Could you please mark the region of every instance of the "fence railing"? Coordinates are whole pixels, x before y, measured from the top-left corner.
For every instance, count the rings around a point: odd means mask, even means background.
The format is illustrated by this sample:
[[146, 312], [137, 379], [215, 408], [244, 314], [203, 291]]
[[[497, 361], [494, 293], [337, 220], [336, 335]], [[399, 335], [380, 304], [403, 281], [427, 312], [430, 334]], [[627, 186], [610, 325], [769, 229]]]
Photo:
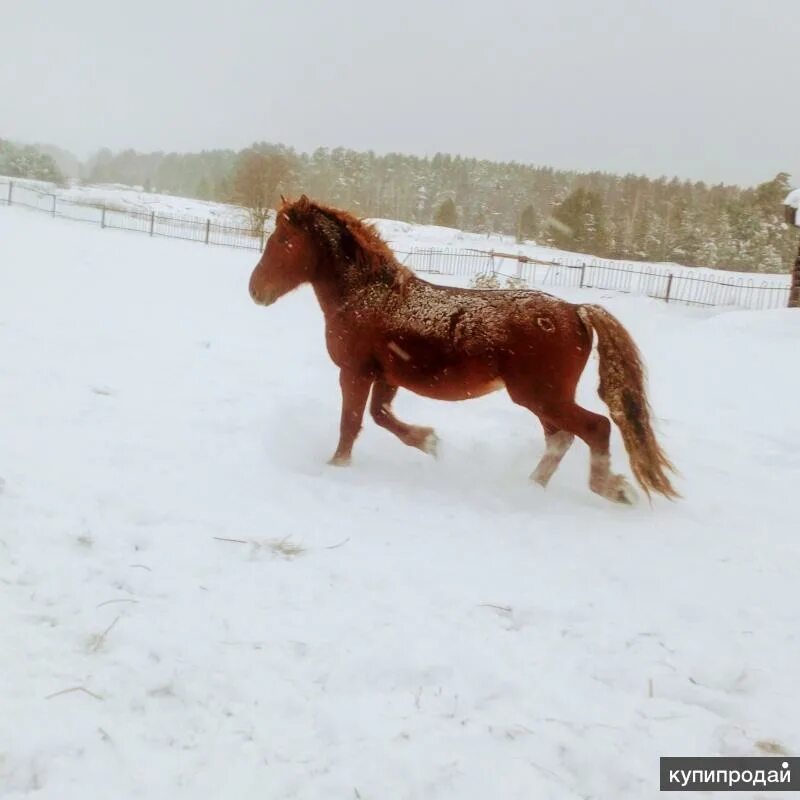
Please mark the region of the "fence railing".
[[[413, 248], [409, 251], [395, 251], [402, 262], [416, 271], [458, 277], [473, 277], [490, 274], [512, 280], [515, 286], [592, 288], [648, 296], [666, 301], [703, 306], [728, 306], [753, 309], [779, 308], [787, 306], [790, 290], [788, 274], [784, 283], [747, 276], [735, 277], [723, 272], [719, 278], [711, 277], [707, 272], [692, 276], [687, 270], [679, 271], [633, 263], [561, 257], [548, 261], [517, 254], [454, 248]], [[109, 203], [90, 204], [73, 201], [14, 181], [0, 181], [0, 204], [19, 205], [60, 217], [97, 224], [102, 227], [136, 231], [150, 235], [190, 240], [205, 244], [244, 248], [261, 252], [265, 243], [266, 232], [216, 222], [209, 218], [170, 215], [148, 210], [133, 210], [116, 207]]]
[[631, 263], [592, 261], [576, 257], [541, 260], [522, 255], [506, 253], [432, 248], [415, 248], [397, 254], [406, 265], [417, 271], [437, 273], [450, 276], [494, 275], [501, 279], [511, 279], [514, 286], [590, 288], [642, 295], [666, 301], [702, 306], [728, 306], [752, 309], [784, 308], [788, 302], [790, 288], [788, 274], [785, 284], [772, 280], [726, 274], [717, 278], [703, 272], [693, 276], [686, 271], [672, 271], [668, 269]]
[[150, 235], [189, 240], [209, 244], [262, 250], [265, 242], [264, 232], [213, 221], [209, 218], [173, 215], [146, 209], [141, 210], [121, 208], [112, 204], [77, 202], [12, 181], [0, 181], [0, 204], [18, 205], [48, 213], [52, 216], [93, 223], [108, 228], [137, 231]]

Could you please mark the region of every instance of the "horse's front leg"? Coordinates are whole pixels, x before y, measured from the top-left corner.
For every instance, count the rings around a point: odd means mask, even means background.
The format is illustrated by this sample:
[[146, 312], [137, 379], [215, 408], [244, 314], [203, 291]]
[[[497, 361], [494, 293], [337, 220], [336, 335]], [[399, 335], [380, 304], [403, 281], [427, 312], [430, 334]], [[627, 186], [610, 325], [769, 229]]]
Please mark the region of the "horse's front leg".
[[391, 406], [399, 387], [387, 383], [383, 378], [378, 378], [373, 385], [370, 412], [376, 424], [388, 430], [398, 437], [405, 444], [418, 449], [436, 457], [439, 439], [432, 428], [412, 425], [403, 422], [393, 415]]
[[339, 443], [333, 456], [328, 463], [337, 466], [346, 466], [350, 463], [352, 447], [361, 428], [366, 404], [373, 378], [348, 369], [340, 369], [340, 385], [342, 393], [342, 402]]

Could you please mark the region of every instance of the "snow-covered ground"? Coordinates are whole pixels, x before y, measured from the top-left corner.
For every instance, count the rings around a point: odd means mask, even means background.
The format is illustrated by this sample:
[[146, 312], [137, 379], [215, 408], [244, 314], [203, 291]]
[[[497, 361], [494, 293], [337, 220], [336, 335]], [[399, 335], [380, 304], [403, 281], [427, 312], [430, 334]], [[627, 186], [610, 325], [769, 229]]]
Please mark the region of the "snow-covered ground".
[[201, 200], [154, 192], [147, 192], [140, 188], [116, 184], [85, 185], [75, 182], [68, 186], [59, 186], [49, 182], [30, 179], [11, 178], [0, 175], [0, 183], [14, 182], [18, 194], [26, 188], [36, 191], [52, 194], [61, 200], [94, 206], [104, 204], [111, 208], [127, 211], [148, 213], [152, 211], [164, 216], [187, 217], [194, 219], [210, 219], [218, 224], [235, 225], [247, 224], [247, 212], [241, 207], [229, 204]]
[[[651, 798], [658, 794], [658, 756], [800, 752], [797, 489], [800, 473], [799, 312], [700, 311], [636, 297], [566, 290], [569, 300], [602, 302], [629, 327], [649, 363], [651, 395], [664, 445], [680, 469], [683, 500], [622, 509], [589, 493], [586, 447], [576, 443], [546, 492], [526, 480], [544, 447], [539, 422], [501, 393], [463, 404], [437, 403], [401, 392], [396, 409], [408, 421], [436, 425], [444, 454], [433, 462], [367, 421], [350, 470], [325, 466], [337, 439], [339, 397], [336, 372], [324, 350], [321, 313], [307, 288], [264, 310], [251, 304], [246, 285], [256, 254], [85, 226], [13, 208], [0, 208], [0, 511], [0, 796], [59, 800], [217, 798], [543, 800]], [[594, 360], [580, 387], [581, 403], [601, 411]], [[614, 435], [614, 466], [628, 473], [619, 437]]]

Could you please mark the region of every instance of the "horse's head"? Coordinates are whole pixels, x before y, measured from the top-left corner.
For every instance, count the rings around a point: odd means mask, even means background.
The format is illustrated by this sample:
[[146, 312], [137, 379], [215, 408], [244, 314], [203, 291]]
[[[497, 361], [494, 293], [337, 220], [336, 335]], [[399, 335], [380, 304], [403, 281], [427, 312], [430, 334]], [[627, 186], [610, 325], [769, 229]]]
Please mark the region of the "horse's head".
[[304, 219], [312, 205], [304, 194], [299, 200], [291, 204], [282, 198], [283, 203], [276, 216], [276, 226], [268, 240], [261, 258], [252, 273], [249, 284], [249, 291], [252, 298], [256, 303], [266, 306], [304, 283], [313, 280], [318, 260], [316, 249], [304, 226]]
[[267, 305], [306, 282], [327, 282], [339, 285], [338, 291], [344, 291], [369, 281], [379, 281], [385, 285], [400, 286], [411, 273], [398, 264], [391, 250], [373, 227], [348, 213], [312, 202], [304, 195], [298, 200], [291, 203], [282, 198], [282, 205], [277, 214], [275, 230], [269, 238], [264, 251], [250, 278], [249, 289], [251, 296], [256, 303]]

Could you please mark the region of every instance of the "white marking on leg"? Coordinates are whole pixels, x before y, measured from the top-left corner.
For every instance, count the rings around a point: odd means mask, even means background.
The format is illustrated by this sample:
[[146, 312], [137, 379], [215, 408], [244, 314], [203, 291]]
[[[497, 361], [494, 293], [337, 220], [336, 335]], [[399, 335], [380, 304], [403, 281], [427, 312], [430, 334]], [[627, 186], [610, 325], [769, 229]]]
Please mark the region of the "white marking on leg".
[[564, 455], [574, 440], [574, 435], [566, 431], [560, 430], [546, 438], [546, 450], [539, 463], [529, 478], [545, 487], [558, 467]]
[[614, 475], [611, 479], [609, 489], [609, 499], [618, 503], [630, 505], [635, 505], [638, 501], [639, 497], [637, 492], [628, 480], [623, 475]]
[[433, 456], [434, 458], [438, 457], [438, 451], [439, 439], [435, 432], [431, 431], [425, 437], [420, 448], [423, 452]]
[[607, 454], [600, 454], [592, 452], [590, 456], [590, 488], [598, 494], [604, 494], [610, 472], [610, 456]]
[[612, 474], [610, 470], [610, 456], [606, 454], [601, 454], [591, 453], [590, 488], [598, 494], [613, 502], [624, 504], [633, 505], [638, 501], [638, 495], [634, 488], [624, 476]]

